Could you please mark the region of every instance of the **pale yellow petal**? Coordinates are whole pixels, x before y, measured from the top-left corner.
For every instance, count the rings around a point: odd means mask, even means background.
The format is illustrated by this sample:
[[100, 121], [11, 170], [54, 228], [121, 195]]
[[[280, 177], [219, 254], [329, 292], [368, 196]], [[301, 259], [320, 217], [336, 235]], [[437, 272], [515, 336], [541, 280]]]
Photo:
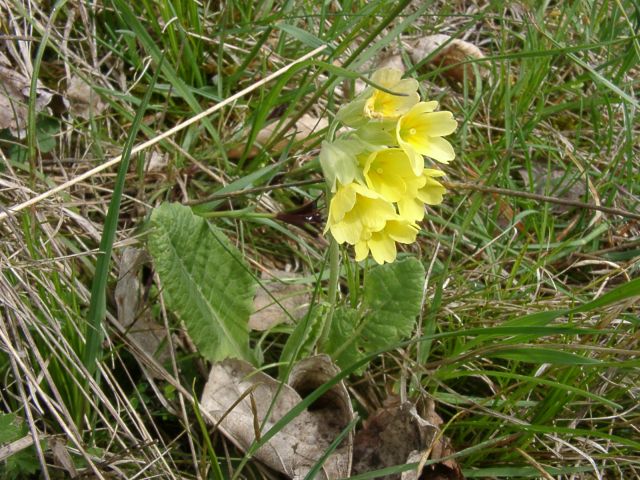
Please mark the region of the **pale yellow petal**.
[[379, 195], [374, 191], [373, 191], [365, 186], [357, 183], [353, 183], [349, 185], [357, 194], [367, 198], [374, 199], [380, 198], [379, 197]]
[[421, 221], [424, 217], [424, 203], [418, 199], [414, 197], [406, 197], [398, 201], [398, 207], [400, 216], [408, 221], [413, 222]]
[[406, 185], [402, 178], [398, 175], [389, 173], [383, 174], [375, 172], [365, 173], [365, 178], [369, 187], [381, 195], [386, 201], [395, 202], [402, 198], [406, 191]]
[[341, 244], [346, 242], [347, 244], [353, 245], [360, 241], [362, 236], [363, 228], [362, 222], [358, 219], [348, 219], [351, 221], [342, 221], [330, 226], [330, 231], [337, 243]]
[[424, 169], [424, 159], [420, 153], [414, 149], [412, 145], [404, 141], [398, 136], [399, 145], [408, 156], [414, 173], [417, 176], [421, 175]]
[[357, 217], [364, 227], [373, 232], [383, 229], [387, 220], [395, 216], [395, 209], [391, 203], [381, 199], [375, 199], [361, 198], [356, 204], [352, 212], [348, 213], [347, 217]]
[[371, 240], [367, 243], [370, 249], [373, 257], [378, 264], [382, 264], [386, 262], [390, 263], [395, 260], [397, 252], [395, 242], [388, 236], [383, 234], [373, 235]]
[[417, 104], [415, 108], [421, 113], [427, 113], [435, 111], [438, 106], [438, 101], [430, 101], [428, 102], [421, 102]]
[[415, 103], [419, 101], [419, 94], [416, 92], [399, 95], [394, 95], [377, 90], [365, 105], [365, 114], [372, 118], [396, 118], [407, 112]]
[[403, 177], [413, 176], [411, 161], [406, 153], [401, 148], [388, 148], [381, 155], [377, 156], [386, 169], [394, 171], [397, 174]]
[[355, 244], [355, 260], [357, 261], [361, 261], [365, 259], [368, 255], [369, 253], [369, 248], [366, 241], [362, 241]]
[[394, 240], [401, 243], [408, 244], [415, 242], [418, 231], [418, 227], [414, 224], [406, 221], [389, 221], [385, 229], [385, 233]]
[[421, 123], [417, 129], [419, 134], [425, 135], [431, 137], [445, 136], [454, 132], [458, 125], [451, 112], [445, 111], [439, 111], [441, 112], [426, 113], [415, 119]]
[[412, 94], [418, 91], [419, 85], [418, 81], [412, 78], [406, 78], [408, 79], [403, 79], [398, 82], [389, 89], [395, 93], [408, 94]]
[[346, 213], [352, 209], [356, 201], [356, 192], [350, 183], [349, 185], [339, 187], [331, 200], [329, 208], [329, 219], [331, 223], [335, 223], [341, 221]]
[[[455, 158], [455, 151], [448, 141], [441, 137], [433, 137], [426, 140], [418, 151], [424, 155], [442, 163], [448, 163]], [[411, 144], [414, 148], [415, 145]]]
[[400, 81], [403, 74], [402, 71], [392, 67], [386, 67], [377, 70], [372, 74], [371, 80], [372, 82], [380, 85], [386, 88], [390, 88], [392, 86], [396, 84]]
[[425, 168], [423, 172], [423, 175], [427, 177], [441, 177], [447, 175], [441, 170], [435, 169]]
[[392, 92], [388, 93], [374, 88], [372, 95], [368, 98], [364, 106], [364, 112], [367, 117], [374, 118], [392, 119], [398, 117], [409, 111], [420, 100], [417, 92], [419, 84], [415, 79], [401, 79], [402, 71], [392, 68], [384, 68], [375, 72], [372, 77], [372, 81], [380, 86]]
[[408, 157], [401, 149], [386, 149], [374, 153], [367, 158], [363, 171], [368, 187], [378, 193], [386, 200], [392, 202], [396, 202], [406, 194], [407, 190], [405, 178], [409, 179], [413, 177], [413, 171]]
[[427, 182], [418, 192], [418, 198], [425, 203], [429, 205], [437, 205], [443, 202], [443, 196], [446, 192], [446, 190], [440, 183], [435, 180], [431, 178], [427, 178]]

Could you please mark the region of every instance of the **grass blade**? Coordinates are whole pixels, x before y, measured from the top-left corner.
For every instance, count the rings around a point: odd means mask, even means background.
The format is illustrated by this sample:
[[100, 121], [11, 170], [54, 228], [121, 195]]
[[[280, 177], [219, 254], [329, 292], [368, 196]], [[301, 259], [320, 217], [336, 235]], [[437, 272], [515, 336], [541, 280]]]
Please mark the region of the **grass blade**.
[[99, 355], [102, 338], [102, 327], [106, 314], [106, 291], [112, 250], [118, 223], [119, 214], [126, 176], [129, 168], [132, 150], [156, 81], [162, 65], [162, 59], [154, 74], [151, 85], [146, 91], [132, 124], [123, 151], [111, 200], [105, 222], [97, 256], [96, 268], [91, 290], [91, 297], [87, 320], [88, 324], [85, 349], [83, 357], [83, 363], [91, 375], [95, 375], [97, 368], [97, 359]]

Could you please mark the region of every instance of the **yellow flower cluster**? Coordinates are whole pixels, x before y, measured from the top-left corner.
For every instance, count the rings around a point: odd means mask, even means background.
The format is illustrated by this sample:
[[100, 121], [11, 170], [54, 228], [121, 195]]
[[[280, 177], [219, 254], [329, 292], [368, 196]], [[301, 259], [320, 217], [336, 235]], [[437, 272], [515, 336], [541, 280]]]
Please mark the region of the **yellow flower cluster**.
[[455, 153], [450, 143], [442, 137], [453, 133], [458, 126], [450, 111], [436, 111], [438, 102], [421, 102], [418, 92], [418, 82], [414, 79], [402, 79], [402, 72], [392, 68], [383, 68], [372, 74], [371, 83], [382, 88], [369, 87], [354, 100], [340, 109], [336, 118], [352, 129], [333, 142], [323, 142], [320, 159], [324, 173], [333, 193], [330, 203], [328, 220], [325, 232], [330, 231], [337, 242], [354, 245], [357, 261], [363, 260], [370, 252], [377, 263], [394, 262], [397, 253], [396, 242], [407, 244], [414, 243], [418, 232], [417, 222], [424, 218], [424, 204], [435, 205], [441, 203], [446, 189], [435, 179], [444, 175], [442, 171], [425, 167], [423, 155], [442, 163], [447, 163], [454, 159]]

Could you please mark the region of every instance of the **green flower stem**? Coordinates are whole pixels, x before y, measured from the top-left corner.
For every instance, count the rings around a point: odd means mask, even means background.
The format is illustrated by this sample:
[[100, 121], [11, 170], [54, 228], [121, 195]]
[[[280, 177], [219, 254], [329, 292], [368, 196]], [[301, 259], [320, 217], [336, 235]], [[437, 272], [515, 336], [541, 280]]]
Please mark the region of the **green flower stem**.
[[330, 142], [334, 141], [335, 137], [335, 133], [340, 123], [340, 122], [335, 119], [331, 122], [326, 136], [325, 139]]
[[[332, 321], [336, 306], [338, 285], [340, 269], [339, 256], [339, 248], [335, 239], [332, 234], [329, 249], [329, 265], [330, 271], [327, 295], [327, 299], [330, 305], [329, 311], [324, 321], [321, 335], [318, 342], [318, 349], [322, 351], [331, 330]], [[330, 142], [334, 140], [336, 131], [340, 122], [334, 119], [330, 125], [325, 139]], [[326, 187], [326, 198], [331, 200], [332, 194], [330, 186]]]
[[329, 249], [329, 263], [330, 271], [327, 298], [330, 305], [329, 311], [324, 321], [324, 323], [319, 341], [319, 348], [321, 351], [328, 338], [331, 329], [332, 321], [336, 306], [338, 285], [340, 265], [339, 260], [339, 248], [335, 239], [332, 236]]

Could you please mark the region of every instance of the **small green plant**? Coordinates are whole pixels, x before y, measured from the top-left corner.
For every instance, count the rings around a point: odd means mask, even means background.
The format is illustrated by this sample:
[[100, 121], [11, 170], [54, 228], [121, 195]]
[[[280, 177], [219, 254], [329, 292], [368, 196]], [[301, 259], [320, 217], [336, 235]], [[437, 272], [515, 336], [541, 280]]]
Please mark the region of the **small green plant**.
[[[396, 243], [413, 243], [418, 232], [417, 222], [424, 218], [424, 205], [441, 203], [445, 189], [436, 179], [444, 173], [424, 166], [423, 154], [444, 163], [454, 159], [453, 147], [441, 137], [452, 133], [457, 125], [450, 112], [435, 112], [438, 102], [420, 102], [415, 79], [401, 79], [402, 72], [392, 69], [382, 69], [373, 74], [370, 87], [339, 111], [328, 137], [332, 137], [339, 123], [353, 127], [338, 138], [323, 142], [320, 160], [329, 188], [332, 192], [326, 230], [333, 238], [330, 250], [330, 276], [324, 308], [314, 305], [304, 321], [300, 322], [285, 345], [280, 361], [289, 364], [316, 350], [330, 354], [341, 367], [346, 368], [377, 350], [389, 348], [412, 335], [421, 303], [424, 268], [416, 258], [407, 258], [392, 265], [397, 255]], [[149, 243], [169, 309], [183, 320], [201, 355], [214, 362], [233, 357], [256, 363], [258, 357], [249, 347], [248, 321], [257, 282], [239, 252], [218, 228], [186, 207], [176, 204], [162, 204], [151, 215], [152, 230]], [[379, 265], [368, 270], [358, 304], [342, 305], [336, 295], [339, 278], [336, 243], [355, 245], [356, 262], [365, 260], [370, 251]]]
[[[8, 457], [4, 462], [0, 463], [0, 478], [21, 478], [33, 475], [40, 469], [40, 465], [34, 445], [22, 450], [20, 450]], [[19, 440], [29, 434], [29, 430], [27, 424], [15, 414], [10, 414], [0, 413], [0, 445], [4, 446], [12, 442]]]

